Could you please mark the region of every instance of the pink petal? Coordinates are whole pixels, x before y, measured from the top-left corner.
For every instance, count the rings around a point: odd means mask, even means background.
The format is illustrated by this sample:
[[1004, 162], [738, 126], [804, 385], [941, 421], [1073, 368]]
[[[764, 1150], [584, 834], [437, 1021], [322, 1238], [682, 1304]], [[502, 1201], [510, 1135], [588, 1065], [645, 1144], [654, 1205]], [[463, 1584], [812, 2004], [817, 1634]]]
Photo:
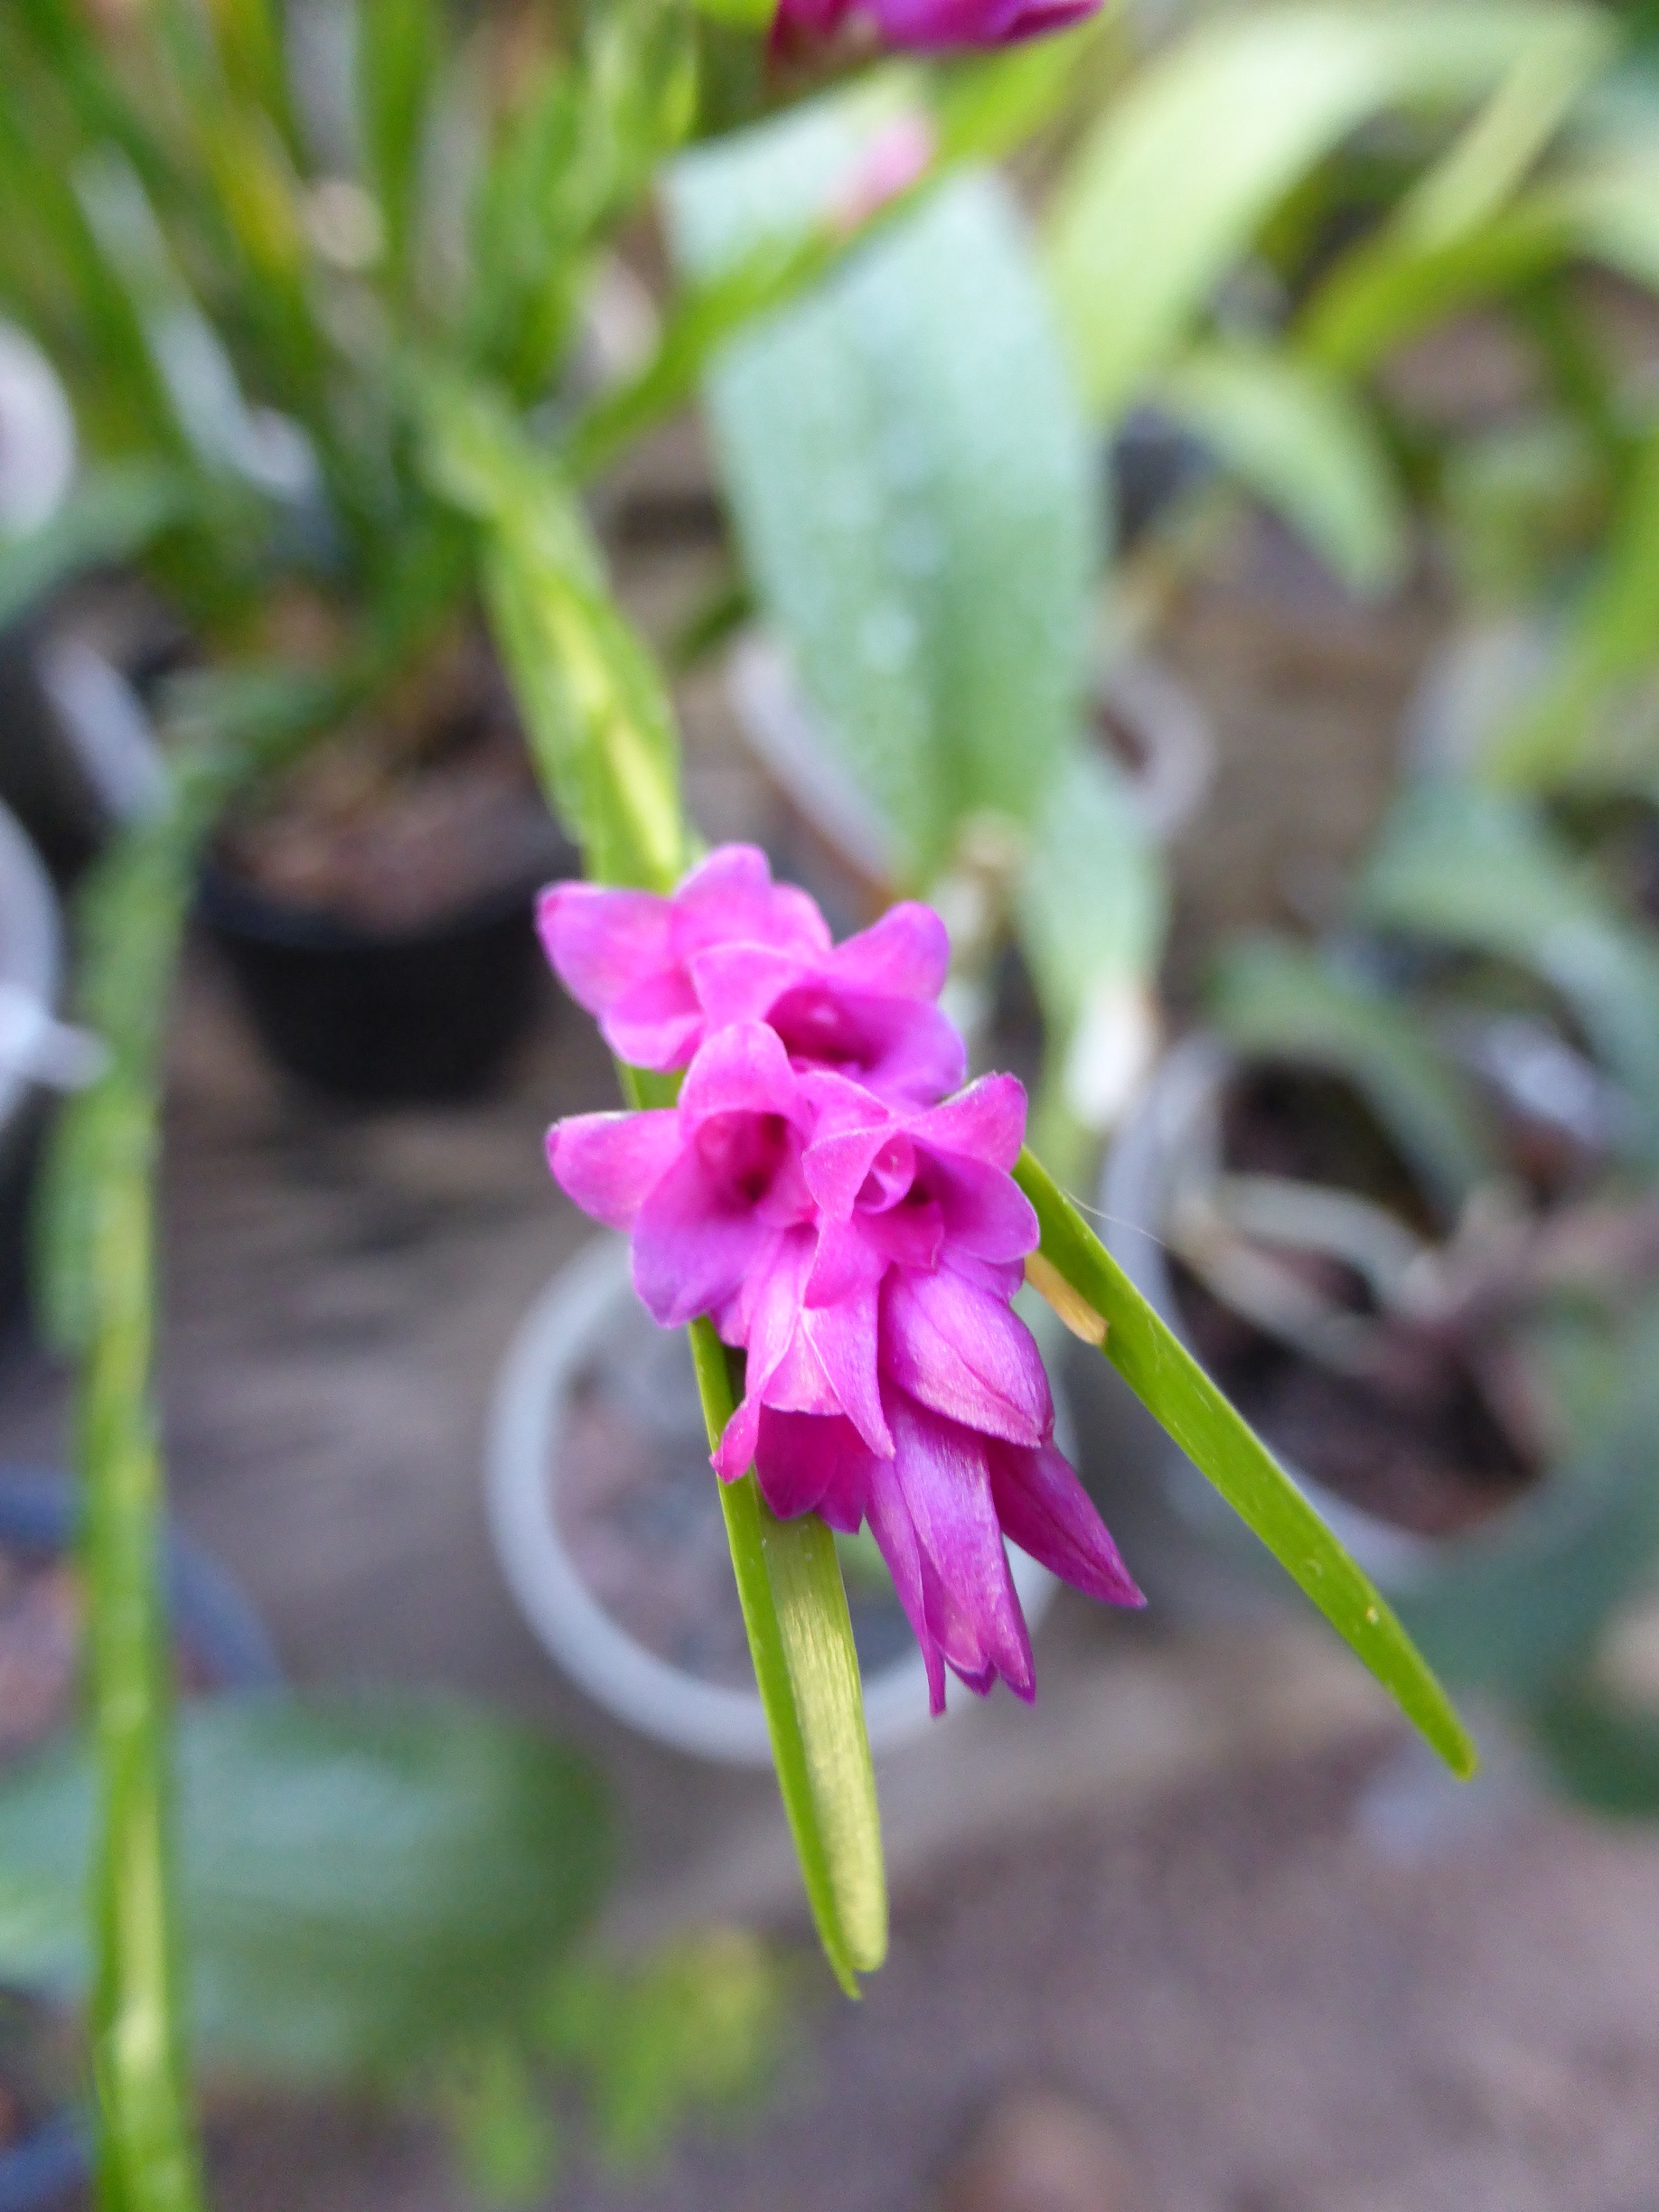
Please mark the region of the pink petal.
[[862, 1522], [872, 1457], [849, 1423], [838, 1417], [819, 1417], [766, 1409], [762, 1412], [755, 1463], [762, 1491], [773, 1511], [783, 1519], [815, 1510], [832, 1526], [852, 1532]]
[[748, 941], [810, 958], [830, 951], [832, 940], [815, 902], [794, 886], [773, 886], [766, 856], [757, 847], [730, 843], [717, 848], [685, 878], [673, 898], [675, 948], [685, 959], [710, 945]]
[[945, 1685], [942, 1656], [929, 1624], [923, 1592], [920, 1547], [894, 1461], [875, 1459], [868, 1472], [866, 1512], [872, 1532], [891, 1575], [897, 1596], [916, 1636], [923, 1658], [929, 1687], [931, 1711], [936, 1718], [945, 1711]]
[[849, 938], [833, 951], [826, 966], [829, 978], [840, 989], [867, 995], [931, 1001], [936, 999], [947, 978], [950, 961], [950, 942], [943, 921], [933, 909], [913, 900], [891, 906], [876, 923]]
[[1017, 1444], [1033, 1446], [1046, 1440], [1054, 1424], [1052, 1402], [1040, 1354], [1029, 1332], [1004, 1302], [947, 1267], [932, 1275], [895, 1273], [883, 1284], [881, 1364], [884, 1374], [923, 1404], [955, 1421]]
[[1139, 1607], [1146, 1601], [1129, 1574], [1115, 1544], [1075, 1472], [1053, 1444], [1025, 1450], [997, 1442], [988, 1448], [992, 1495], [1004, 1532], [1033, 1558], [1073, 1586], [1107, 1603]]
[[702, 1045], [689, 1068], [680, 1092], [680, 1111], [688, 1120], [736, 1111], [791, 1116], [802, 1111], [798, 1079], [776, 1035], [760, 1022], [745, 1022], [716, 1032]]
[[953, 1026], [938, 1008], [916, 1001], [842, 989], [822, 979], [811, 979], [792, 987], [773, 1004], [767, 1017], [798, 1067], [833, 1069], [886, 1099], [929, 1104], [961, 1084], [966, 1070], [965, 1045]]
[[689, 963], [690, 986], [711, 1027], [764, 1017], [776, 999], [802, 978], [803, 963], [795, 954], [764, 944], [742, 942], [713, 945], [693, 956]]
[[805, 1308], [801, 1323], [839, 1407], [873, 1452], [889, 1457], [895, 1448], [883, 1411], [877, 1375], [877, 1288], [873, 1280], [860, 1290], [826, 1307]]
[[568, 994], [588, 1011], [601, 1016], [623, 993], [670, 964], [669, 901], [643, 891], [607, 888], [579, 882], [565, 882], [549, 886], [538, 902], [538, 924], [548, 959]]
[[680, 1326], [720, 1307], [735, 1294], [772, 1233], [759, 1219], [753, 1205], [737, 1202], [708, 1172], [695, 1150], [683, 1150], [640, 1206], [633, 1230], [633, 1268], [635, 1290], [655, 1319], [663, 1326]]
[[547, 1136], [548, 1165], [559, 1186], [582, 1210], [610, 1227], [631, 1230], [645, 1199], [681, 1156], [682, 1143], [678, 1114], [670, 1109], [574, 1116], [552, 1126]]
[[1012, 1178], [999, 1168], [958, 1156], [930, 1166], [924, 1186], [937, 1204], [945, 1237], [953, 1252], [991, 1261], [1020, 1261], [1040, 1242], [1040, 1230], [1035, 1212]]
[[603, 1036], [613, 1052], [630, 1065], [661, 1071], [685, 1066], [702, 1040], [706, 1022], [689, 979], [680, 969], [668, 968], [627, 988], [599, 1019]]
[[[929, 1623], [949, 1662], [975, 1684], [989, 1664], [1026, 1701], [1035, 1694], [1035, 1677], [1027, 1632], [1010, 1576], [991, 1493], [984, 1439], [953, 1422], [941, 1420], [896, 1392], [888, 1393], [888, 1414], [897, 1447], [895, 1463], [904, 1496], [923, 1554]], [[929, 1567], [939, 1587], [930, 1588]]]
[[913, 1128], [916, 1140], [940, 1151], [961, 1154], [1007, 1171], [1014, 1167], [1023, 1144], [1026, 1115], [1026, 1096], [1023, 1084], [1011, 1074], [987, 1075], [919, 1118]]

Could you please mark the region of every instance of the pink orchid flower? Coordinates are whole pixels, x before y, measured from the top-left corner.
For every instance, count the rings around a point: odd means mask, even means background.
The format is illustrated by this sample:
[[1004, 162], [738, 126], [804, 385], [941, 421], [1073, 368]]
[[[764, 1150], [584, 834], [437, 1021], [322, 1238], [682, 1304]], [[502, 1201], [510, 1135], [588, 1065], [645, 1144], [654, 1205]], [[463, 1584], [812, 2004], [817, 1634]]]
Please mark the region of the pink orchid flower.
[[836, 946], [815, 903], [797, 887], [773, 885], [764, 854], [752, 846], [728, 844], [698, 864], [671, 896], [575, 883], [555, 885], [541, 896], [538, 921], [548, 959], [572, 998], [595, 1016], [609, 1047], [631, 1065], [661, 1071], [686, 1067], [707, 1036], [736, 1022], [764, 1019], [782, 1039], [796, 1065], [837, 1067], [886, 1097], [933, 1099], [960, 1085], [966, 1069], [961, 1038], [934, 1003], [947, 974], [950, 942], [937, 914], [914, 901], [895, 905], [870, 928]]
[[709, 1314], [725, 1341], [746, 1352], [745, 1396], [712, 1455], [722, 1479], [736, 1479], [753, 1462], [767, 1502], [784, 1517], [813, 1509], [846, 1531], [868, 1521], [925, 1656], [934, 1711], [943, 1710], [945, 1665], [980, 1692], [1000, 1677], [1026, 1699], [1036, 1689], [1027, 1635], [1003, 1550], [1004, 1532], [1066, 1579], [1112, 1603], [1139, 1604], [1139, 1596], [1077, 1476], [1053, 1444], [1054, 1408], [1037, 1345], [1009, 1304], [1038, 1233], [1035, 1214], [1009, 1173], [1022, 1143], [1026, 1096], [1014, 1077], [989, 1076], [943, 1102], [896, 1103], [790, 1048], [771, 1023], [748, 1018], [714, 1030], [696, 1053], [674, 1109], [572, 1118], [549, 1132], [549, 1164], [562, 1188], [589, 1214], [632, 1234], [635, 1289], [664, 1326]]

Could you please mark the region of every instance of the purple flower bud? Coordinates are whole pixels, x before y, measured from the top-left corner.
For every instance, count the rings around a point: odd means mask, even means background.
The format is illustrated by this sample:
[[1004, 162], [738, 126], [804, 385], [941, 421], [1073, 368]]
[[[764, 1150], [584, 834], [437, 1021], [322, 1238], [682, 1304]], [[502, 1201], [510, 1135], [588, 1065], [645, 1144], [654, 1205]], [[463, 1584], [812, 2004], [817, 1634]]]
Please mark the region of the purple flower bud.
[[543, 931], [558, 972], [622, 1054], [646, 1045], [656, 1066], [689, 1064], [673, 1109], [573, 1118], [549, 1132], [549, 1165], [561, 1187], [590, 1214], [632, 1234], [635, 1289], [660, 1325], [679, 1326], [704, 1314], [746, 1356], [745, 1394], [712, 1455], [724, 1480], [755, 1468], [767, 1502], [783, 1517], [812, 1510], [843, 1531], [868, 1521], [925, 1655], [934, 1711], [942, 1710], [946, 1665], [981, 1692], [999, 1677], [1027, 1699], [1035, 1689], [1028, 1638], [1002, 1547], [1005, 1533], [1068, 1581], [1111, 1603], [1141, 1602], [1106, 1529], [1053, 1440], [1054, 1405], [1036, 1344], [1010, 1306], [1038, 1224], [1010, 1172], [1023, 1141], [1026, 1094], [1013, 1076], [990, 1075], [961, 1091], [962, 1044], [933, 1001], [943, 980], [949, 943], [932, 910], [905, 904], [838, 948], [805, 895], [773, 885], [763, 855], [728, 847], [709, 857], [671, 899], [560, 885], [543, 899]]
[[833, 34], [848, 15], [867, 15], [887, 46], [923, 51], [998, 46], [1066, 28], [1097, 12], [1101, 0], [781, 0], [772, 30], [773, 47], [820, 42]]

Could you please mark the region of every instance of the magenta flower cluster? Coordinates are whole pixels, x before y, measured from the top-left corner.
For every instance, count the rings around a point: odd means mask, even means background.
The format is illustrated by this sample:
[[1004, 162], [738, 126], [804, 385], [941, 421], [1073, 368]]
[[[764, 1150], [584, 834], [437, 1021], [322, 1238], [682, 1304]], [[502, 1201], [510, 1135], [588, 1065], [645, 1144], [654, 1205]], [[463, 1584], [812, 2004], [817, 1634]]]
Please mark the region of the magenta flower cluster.
[[772, 32], [774, 46], [819, 42], [832, 35], [849, 16], [863, 15], [870, 19], [884, 42], [891, 47], [923, 51], [998, 46], [1066, 28], [1097, 12], [1101, 0], [780, 0]]
[[945, 1665], [982, 1693], [999, 1677], [1027, 1700], [1035, 1690], [1030, 1643], [1004, 1551], [1004, 1534], [1065, 1579], [1111, 1603], [1141, 1602], [1108, 1532], [1053, 1439], [1054, 1406], [1037, 1345], [1009, 1304], [1039, 1227], [1011, 1172], [1023, 1139], [1026, 1095], [1013, 1076], [989, 1075], [966, 1087], [963, 1042], [937, 1003], [950, 956], [944, 924], [927, 906], [904, 903], [839, 947], [807, 895], [774, 883], [759, 849], [727, 845], [696, 867], [672, 897], [568, 882], [544, 894], [539, 923], [552, 966], [621, 1058], [641, 1068], [686, 1071], [674, 1108], [569, 1118], [548, 1133], [552, 1174], [583, 1210], [631, 1235], [634, 1287], [657, 1322], [671, 1327], [709, 1315], [725, 1342], [745, 1352], [745, 1392], [712, 1457], [726, 1481], [755, 1467], [764, 1495], [781, 1517], [813, 1511], [846, 1532], [867, 1521], [924, 1653], [934, 1711], [943, 1709]]

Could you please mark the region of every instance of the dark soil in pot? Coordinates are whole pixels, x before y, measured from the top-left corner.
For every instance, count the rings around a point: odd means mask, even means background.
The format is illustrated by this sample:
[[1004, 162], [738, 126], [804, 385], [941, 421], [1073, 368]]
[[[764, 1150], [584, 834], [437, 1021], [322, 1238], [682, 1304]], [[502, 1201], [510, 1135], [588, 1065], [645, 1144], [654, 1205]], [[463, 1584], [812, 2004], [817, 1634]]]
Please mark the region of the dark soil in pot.
[[372, 722], [341, 732], [289, 776], [240, 811], [222, 833], [203, 878], [200, 911], [232, 965], [262, 1040], [283, 1065], [322, 1088], [363, 1104], [455, 1100], [481, 1092], [500, 1068], [530, 1017], [542, 971], [532, 917], [536, 889], [576, 863], [543, 804], [501, 678], [478, 642], [455, 644], [382, 706]]
[[[1491, 1382], [1479, 1373], [1480, 1351], [1447, 1336], [1402, 1328], [1390, 1333], [1383, 1369], [1363, 1377], [1337, 1371], [1288, 1345], [1230, 1308], [1182, 1263], [1172, 1270], [1181, 1315], [1202, 1361], [1244, 1415], [1284, 1457], [1344, 1500], [1392, 1525], [1426, 1536], [1449, 1536], [1476, 1525], [1511, 1504], [1542, 1473], [1539, 1457], [1523, 1450], [1494, 1407]], [[1407, 1166], [1348, 1085], [1303, 1070], [1249, 1070], [1233, 1087], [1223, 1107], [1223, 1158], [1228, 1169], [1348, 1189], [1380, 1204], [1421, 1233], [1434, 1228], [1429, 1209]], [[1298, 1253], [1297, 1267], [1323, 1295], [1360, 1314], [1375, 1309], [1357, 1272], [1331, 1259]]]

